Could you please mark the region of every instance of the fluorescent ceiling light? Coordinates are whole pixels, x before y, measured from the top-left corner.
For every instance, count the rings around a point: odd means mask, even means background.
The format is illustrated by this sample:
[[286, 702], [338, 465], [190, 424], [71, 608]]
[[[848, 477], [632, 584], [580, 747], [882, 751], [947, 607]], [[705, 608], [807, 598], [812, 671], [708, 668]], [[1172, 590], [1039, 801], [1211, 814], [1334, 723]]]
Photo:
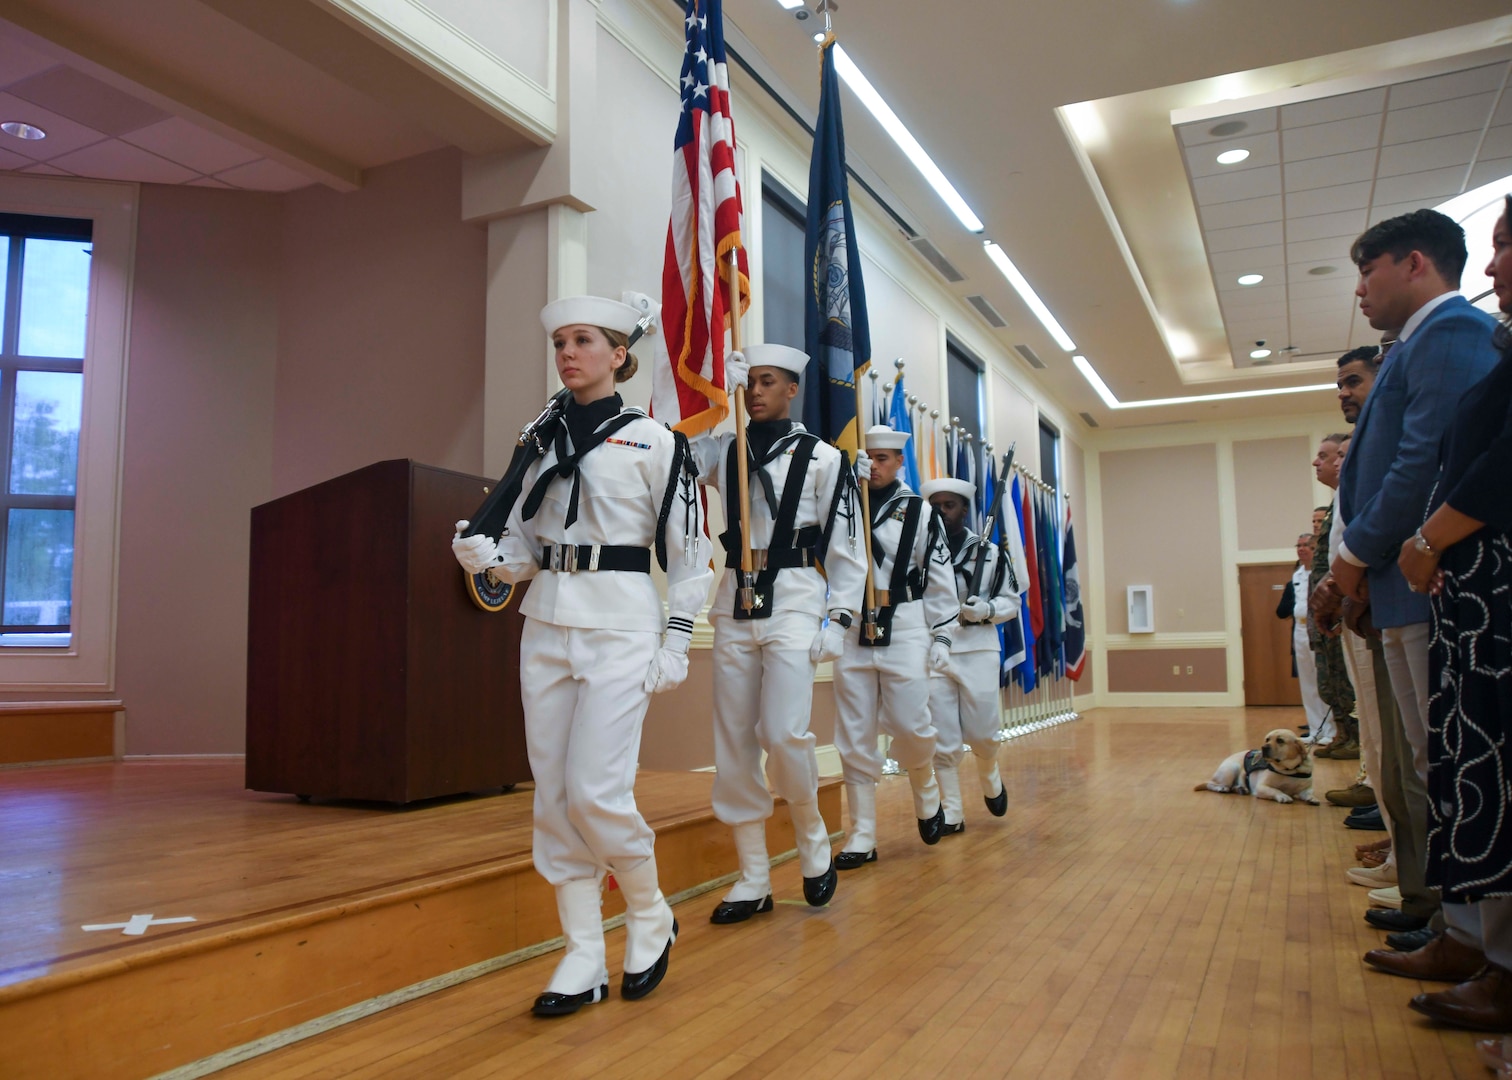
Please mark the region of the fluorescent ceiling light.
[[1250, 152], [1246, 149], [1239, 148], [1223, 152], [1217, 155], [1216, 162], [1222, 165], [1229, 165], [1236, 164], [1245, 160], [1250, 156]]
[[990, 240], [984, 242], [984, 248], [989, 257], [1061, 348], [1068, 352], [1075, 352], [1075, 344], [1007, 255], [1000, 245]]
[[813, 33], [813, 39], [816, 43], [821, 42], [825, 39], [826, 35], [823, 31]]
[[1251, 351], [1249, 355], [1251, 359], [1262, 359], [1270, 356], [1273, 352], [1269, 349], [1264, 348], [1260, 348]]
[[1107, 407], [1117, 410], [1121, 409], [1214, 402], [1246, 398], [1272, 396], [1327, 390], [1337, 393], [1337, 386], [1332, 383], [1305, 386], [1276, 388], [1124, 402], [1119, 401], [1084, 356], [1077, 354], [1072, 357], [1073, 363], [1097, 393]]
[[778, 3], [786, 10], [793, 10], [803, 6], [804, 0], [778, 0]]
[[1259, 283], [1264, 280], [1264, 276], [1260, 274], [1255, 274], [1250, 274], [1242, 275], [1237, 278], [1237, 284], [1244, 286], [1251, 286]]
[[888, 133], [966, 228], [973, 232], [982, 232], [985, 226], [926, 152], [840, 45], [833, 46], [836, 71]]

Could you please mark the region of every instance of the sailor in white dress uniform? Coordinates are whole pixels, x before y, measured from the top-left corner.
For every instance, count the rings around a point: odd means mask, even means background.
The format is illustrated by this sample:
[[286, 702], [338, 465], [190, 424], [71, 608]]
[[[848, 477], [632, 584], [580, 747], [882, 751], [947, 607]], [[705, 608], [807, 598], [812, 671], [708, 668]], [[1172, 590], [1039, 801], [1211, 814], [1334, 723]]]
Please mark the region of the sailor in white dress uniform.
[[[625, 408], [613, 385], [635, 371], [627, 346], [642, 312], [629, 305], [599, 297], [573, 297], [546, 305], [540, 319], [554, 342], [557, 371], [571, 395], [545, 455], [530, 466], [501, 538], [453, 538], [458, 561], [472, 574], [489, 568], [508, 581], [531, 583], [521, 607], [525, 622], [520, 645], [521, 683], [529, 758], [535, 783], [533, 852], [536, 869], [554, 886], [567, 950], [535, 1007], [537, 1015], [561, 1015], [606, 997], [608, 980], [601, 910], [601, 885], [612, 871], [627, 905], [622, 996], [633, 1000], [647, 995], [664, 976], [677, 923], [659, 888], [652, 832], [636, 808], [633, 792], [642, 726], [651, 693], [672, 689], [685, 679], [693, 623], [713, 580], [701, 506], [686, 441], [636, 408]], [[654, 559], [666, 568], [668, 611], [664, 631], [661, 600], [649, 570]]]
[[[1007, 797], [998, 766], [1001, 691], [1000, 686], [1000, 642], [996, 625], [1020, 615], [1019, 582], [1027, 582], [1027, 567], [1020, 544], [1011, 557], [990, 540], [971, 533], [966, 525], [976, 486], [965, 480], [945, 478], [923, 483], [922, 492], [940, 516], [946, 543], [941, 553], [949, 559], [937, 571], [954, 579], [960, 606], [956, 614], [932, 629], [951, 638], [949, 667], [929, 672], [930, 710], [938, 734], [934, 762], [944, 808], [944, 833], [965, 831], [959, 769], [968, 743], [976, 763], [984, 800], [992, 816], [1006, 815]], [[974, 589], [979, 557], [985, 549], [979, 587]]]
[[866, 572], [853, 474], [840, 451], [807, 431], [788, 415], [809, 357], [799, 349], [760, 343], [730, 356], [725, 367], [729, 387], [747, 386], [750, 540], [757, 572], [750, 584], [755, 602], [748, 612], [740, 602], [741, 508], [736, 478], [734, 433], [696, 438], [691, 445], [701, 481], [719, 491], [729, 526], [723, 536], [727, 565], [709, 616], [714, 629], [714, 723], [716, 771], [712, 803], [718, 819], [732, 826], [742, 875], [710, 916], [715, 924], [737, 923], [773, 909], [765, 825], [775, 806], [766, 782], [789, 804], [807, 903], [821, 907], [831, 899], [837, 881], [827, 828], [817, 806], [818, 767], [810, 721], [816, 664], [839, 656], [845, 630], [859, 613]]
[[932, 508], [897, 478], [908, 435], [878, 424], [865, 433], [866, 453], [858, 455], [858, 477], [869, 485], [874, 586], [878, 607], [876, 626], [870, 628], [864, 615], [846, 635], [843, 653], [834, 665], [834, 687], [837, 709], [836, 744], [842, 763], [851, 827], [835, 866], [844, 871], [877, 860], [875, 795], [883, 761], [878, 742], [878, 732], [891, 736], [891, 756], [908, 772], [920, 836], [928, 844], [938, 843], [943, 825], [943, 811], [933, 767], [936, 733], [929, 713], [927, 668], [942, 670], [949, 664], [950, 644], [943, 636], [931, 643], [930, 627], [951, 617], [959, 607], [950, 575], [930, 573], [934, 550], [944, 542]]

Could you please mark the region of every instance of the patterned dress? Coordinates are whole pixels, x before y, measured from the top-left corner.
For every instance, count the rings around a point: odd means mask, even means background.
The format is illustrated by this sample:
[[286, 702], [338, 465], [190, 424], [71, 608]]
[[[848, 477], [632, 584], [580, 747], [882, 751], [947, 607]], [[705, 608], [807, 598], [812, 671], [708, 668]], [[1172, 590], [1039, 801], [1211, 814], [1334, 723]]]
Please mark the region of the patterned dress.
[[1512, 644], [1512, 351], [1504, 351], [1503, 359], [1483, 381], [1467, 393], [1445, 438], [1441, 473], [1429, 510], [1443, 503], [1486, 523], [1486, 527], [1446, 550], [1441, 561], [1445, 581], [1442, 593], [1433, 599], [1430, 676], [1428, 884], [1441, 887], [1445, 901], [1462, 902], [1512, 895]]

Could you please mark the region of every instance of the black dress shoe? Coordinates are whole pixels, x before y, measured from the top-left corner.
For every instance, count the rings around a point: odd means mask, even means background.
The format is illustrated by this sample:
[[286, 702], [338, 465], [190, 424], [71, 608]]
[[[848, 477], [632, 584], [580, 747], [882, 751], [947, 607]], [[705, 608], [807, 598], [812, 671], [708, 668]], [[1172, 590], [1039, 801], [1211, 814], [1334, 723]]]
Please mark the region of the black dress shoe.
[[1388, 933], [1385, 938], [1385, 942], [1391, 949], [1402, 952], [1413, 952], [1427, 945], [1437, 936], [1438, 932], [1426, 927], [1419, 930], [1394, 932]]
[[1008, 799], [1007, 798], [1006, 785], [1004, 785], [996, 797], [984, 797], [984, 801], [989, 812], [996, 817], [1002, 817], [1006, 815]]
[[1345, 827], [1366, 831], [1386, 831], [1386, 827], [1378, 809], [1373, 809], [1371, 813], [1356, 815], [1352, 814], [1344, 820]]
[[919, 834], [926, 845], [934, 845], [938, 843], [945, 829], [943, 804], [930, 819], [918, 819]]
[[1425, 917], [1411, 915], [1395, 909], [1374, 908], [1366, 910], [1364, 918], [1374, 928], [1391, 931], [1414, 931], [1422, 929], [1428, 925], [1429, 920]]
[[842, 871], [856, 869], [867, 863], [877, 862], [877, 853], [875, 848], [867, 852], [855, 852], [843, 851], [834, 856], [833, 863], [835, 869]]
[[621, 995], [624, 1000], [638, 1000], [650, 994], [662, 981], [668, 968], [670, 949], [678, 934], [679, 926], [674, 918], [672, 933], [661, 954], [651, 968], [639, 973], [624, 973], [622, 977]]
[[608, 993], [608, 983], [578, 994], [543, 993], [537, 997], [532, 1008], [532, 1013], [537, 1016], [548, 1017], [568, 1015], [576, 1012], [584, 1005], [606, 1000]]
[[946, 822], [942, 827], [941, 835], [948, 835], [964, 833], [965, 827], [964, 821], [952, 824]]
[[1381, 816], [1381, 811], [1379, 805], [1374, 803], [1353, 807], [1345, 819], [1359, 821]]
[[759, 913], [770, 913], [773, 909], [773, 897], [769, 894], [760, 900], [738, 901], [724, 901], [719, 904], [710, 916], [710, 923], [723, 925], [742, 922]]
[[828, 904], [836, 891], [838, 875], [833, 857], [830, 865], [823, 874], [816, 877], [803, 877], [803, 891], [806, 902], [812, 907], [822, 907]]

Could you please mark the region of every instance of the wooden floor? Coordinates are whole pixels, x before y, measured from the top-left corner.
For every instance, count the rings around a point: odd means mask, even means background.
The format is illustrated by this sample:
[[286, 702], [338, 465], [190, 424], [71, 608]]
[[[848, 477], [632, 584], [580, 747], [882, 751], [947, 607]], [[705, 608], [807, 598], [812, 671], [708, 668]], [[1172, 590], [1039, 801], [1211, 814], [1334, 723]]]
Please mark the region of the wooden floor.
[[[1228, 752], [1257, 745], [1266, 729], [1296, 722], [1299, 710], [1110, 710], [1009, 743], [1004, 754], [1011, 805], [1006, 820], [988, 818], [972, 778], [965, 779], [969, 830], [929, 850], [914, 835], [905, 779], [882, 784], [880, 862], [843, 876], [834, 905], [820, 912], [801, 906], [796, 864], [774, 870], [778, 910], [739, 927], [710, 926], [708, 896], [679, 906], [682, 928], [668, 979], [652, 997], [636, 1004], [612, 999], [561, 1021], [533, 1020], [527, 1010], [557, 961], [551, 954], [402, 1006], [227, 1070], [227, 1078], [408, 1077], [856, 1077], [1382, 1077], [1483, 1078], [1469, 1033], [1437, 1029], [1404, 1007], [1420, 984], [1368, 971], [1358, 958], [1382, 938], [1362, 921], [1366, 892], [1343, 879], [1354, 841], [1375, 836], [1342, 829], [1343, 811], [1192, 792]], [[1353, 763], [1318, 762], [1319, 790], [1351, 780]], [[617, 975], [624, 931], [609, 934], [611, 969]]]

